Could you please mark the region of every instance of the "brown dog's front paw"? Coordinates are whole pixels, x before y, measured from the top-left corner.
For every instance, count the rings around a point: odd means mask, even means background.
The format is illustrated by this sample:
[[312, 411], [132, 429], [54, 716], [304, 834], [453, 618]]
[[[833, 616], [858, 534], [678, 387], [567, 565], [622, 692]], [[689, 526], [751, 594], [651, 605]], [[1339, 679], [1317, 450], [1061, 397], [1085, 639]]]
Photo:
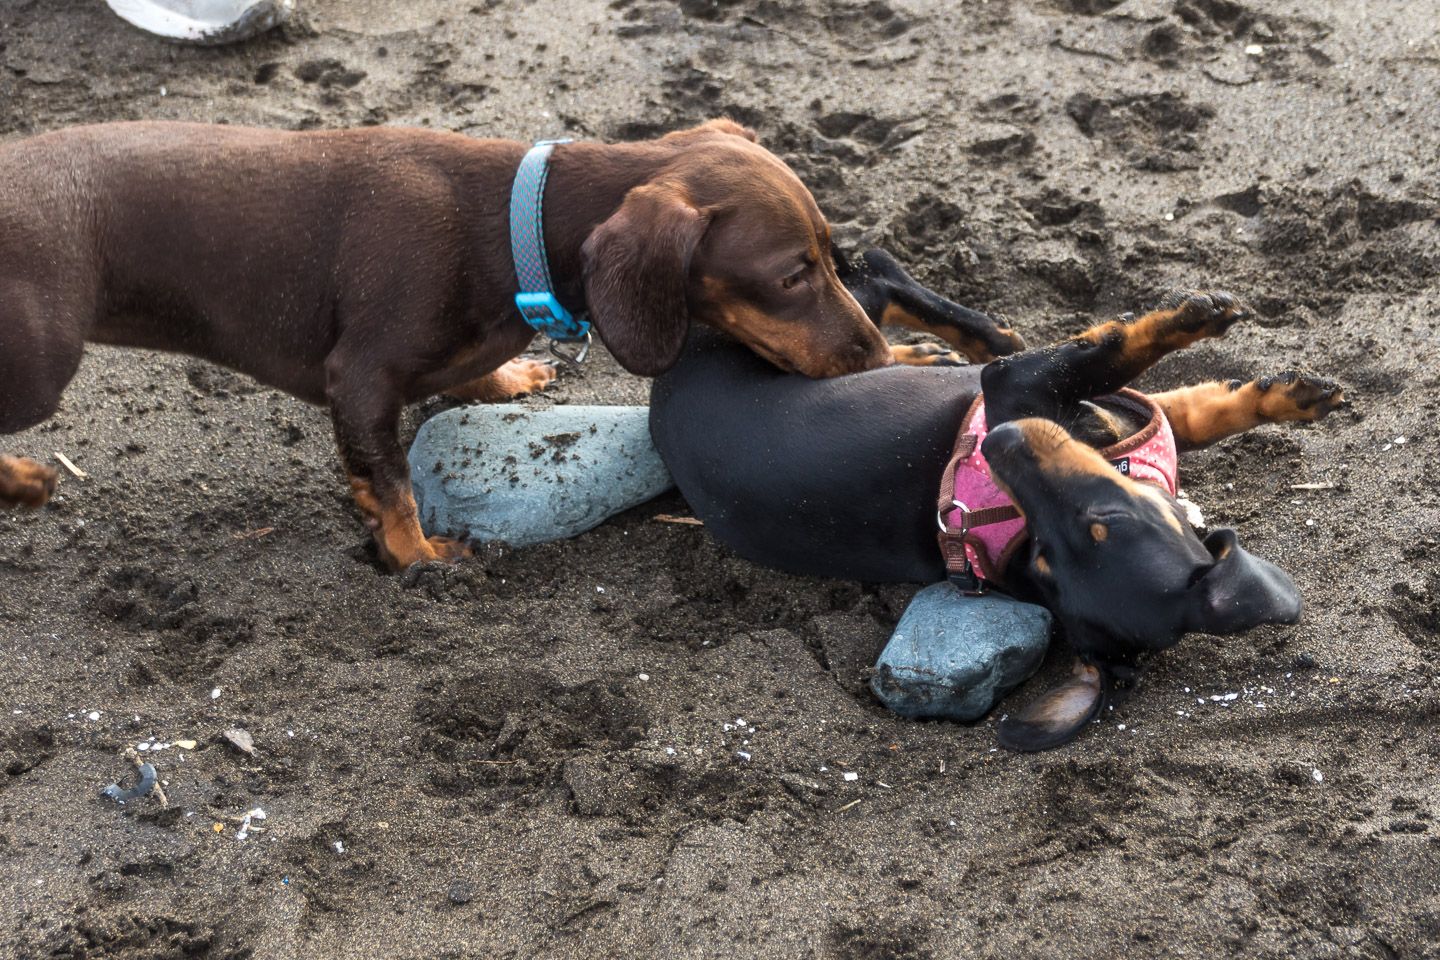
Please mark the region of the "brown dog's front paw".
[[434, 536], [427, 538], [426, 545], [433, 555], [424, 559], [438, 562], [453, 563], [472, 556], [474, 551], [465, 541], [447, 537]]
[[1252, 311], [1247, 305], [1233, 294], [1223, 291], [1204, 292], [1186, 291], [1171, 291], [1161, 301], [1158, 309], [1174, 311], [1173, 320], [1175, 330], [1195, 338], [1221, 336], [1235, 323], [1252, 316]]
[[377, 538], [377, 543], [382, 560], [391, 571], [398, 572], [406, 570], [418, 564], [439, 563], [445, 564], [458, 562], [473, 555], [473, 551], [466, 542], [453, 538], [436, 536], [398, 544]]
[[1255, 381], [1256, 388], [1261, 392], [1260, 408], [1263, 415], [1271, 421], [1319, 421], [1344, 403], [1343, 387], [1328, 378], [1307, 376], [1293, 370]]
[[24, 506], [35, 509], [44, 506], [54, 493], [58, 480], [56, 471], [29, 459], [0, 456], [0, 507]]

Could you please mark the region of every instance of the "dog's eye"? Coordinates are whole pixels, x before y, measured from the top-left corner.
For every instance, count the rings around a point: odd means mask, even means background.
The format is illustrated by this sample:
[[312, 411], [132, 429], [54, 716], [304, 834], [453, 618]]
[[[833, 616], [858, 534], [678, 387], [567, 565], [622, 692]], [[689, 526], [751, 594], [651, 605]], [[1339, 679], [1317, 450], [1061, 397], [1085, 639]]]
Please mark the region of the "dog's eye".
[[782, 289], [789, 290], [804, 282], [810, 266], [807, 264], [781, 281]]

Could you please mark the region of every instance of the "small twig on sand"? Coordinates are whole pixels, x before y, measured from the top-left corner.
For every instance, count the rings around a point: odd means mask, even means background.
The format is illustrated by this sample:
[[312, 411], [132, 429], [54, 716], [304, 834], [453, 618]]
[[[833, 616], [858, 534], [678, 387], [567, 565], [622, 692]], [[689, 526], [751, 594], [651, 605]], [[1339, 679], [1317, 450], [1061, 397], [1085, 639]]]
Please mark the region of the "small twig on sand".
[[695, 526], [704, 526], [704, 522], [694, 517], [681, 516], [666, 514], [658, 514], [653, 519], [657, 522]]
[[838, 808], [835, 812], [840, 813], [844, 812], [856, 806], [862, 802], [863, 798], [858, 798]]
[[237, 531], [231, 535], [233, 539], [240, 540], [252, 540], [262, 538], [276, 531], [274, 527], [264, 527], [258, 529], [247, 531]]
[[76, 478], [82, 480], [88, 479], [88, 474], [75, 465], [71, 460], [62, 453], [57, 451], [53, 454], [63, 467]]
[[789, 40], [802, 48], [811, 49], [811, 44], [801, 37], [773, 25], [750, 14], [745, 14], [740, 17], [741, 22], [755, 26]]
[[1337, 484], [1330, 482], [1312, 482], [1308, 483], [1299, 483], [1290, 485], [1290, 489], [1294, 490], [1311, 491], [1320, 491], [1337, 489]]

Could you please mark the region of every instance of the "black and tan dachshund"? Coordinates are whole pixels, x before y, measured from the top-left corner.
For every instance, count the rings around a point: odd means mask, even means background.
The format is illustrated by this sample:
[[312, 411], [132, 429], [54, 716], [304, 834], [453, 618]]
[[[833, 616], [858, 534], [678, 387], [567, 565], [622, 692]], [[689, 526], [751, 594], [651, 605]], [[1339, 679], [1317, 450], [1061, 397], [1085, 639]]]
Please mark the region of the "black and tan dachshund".
[[[854, 265], [841, 258], [842, 278], [877, 323], [904, 310], [906, 324], [939, 333], [972, 363], [947, 367], [945, 351], [919, 351], [905, 364], [820, 382], [783, 374], [718, 336], [700, 334], [652, 392], [651, 432], [682, 493], [712, 535], [742, 556], [766, 565], [802, 574], [873, 581], [939, 581], [947, 573], [936, 536], [936, 494], [962, 420], [979, 391], [984, 394], [990, 431], [981, 448], [993, 476], [1023, 514], [1029, 537], [997, 577], [1009, 593], [1051, 609], [1078, 657], [1072, 678], [999, 726], [1001, 743], [1025, 751], [1064, 744], [1101, 710], [1115, 687], [1129, 684], [1142, 657], [1175, 644], [1188, 631], [1230, 635], [1266, 623], [1295, 623], [1302, 604], [1289, 575], [1241, 548], [1234, 530], [1218, 529], [1201, 539], [1169, 491], [1125, 476], [1097, 452], [1144, 427], [1129, 406], [1102, 398], [1122, 389], [1167, 353], [1224, 333], [1250, 311], [1226, 292], [1172, 295], [1139, 319], [1104, 322], [1065, 342], [996, 358], [1019, 339], [984, 316], [928, 294], [885, 253], [873, 250]], [[1329, 380], [1287, 373], [1248, 382], [1218, 381], [1154, 394], [1183, 452], [1267, 423], [1319, 420], [1343, 402], [1340, 388]]]

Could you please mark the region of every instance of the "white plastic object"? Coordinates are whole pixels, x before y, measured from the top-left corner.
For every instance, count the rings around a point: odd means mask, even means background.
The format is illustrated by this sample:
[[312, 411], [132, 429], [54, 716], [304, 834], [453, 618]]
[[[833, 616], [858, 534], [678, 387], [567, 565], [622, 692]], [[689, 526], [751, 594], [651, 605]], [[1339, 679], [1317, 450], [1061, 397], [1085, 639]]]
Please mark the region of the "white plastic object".
[[143, 31], [175, 41], [205, 45], [216, 45], [240, 41], [267, 31], [285, 21], [293, 12], [296, 0], [106, 0], [109, 7], [122, 18]]

